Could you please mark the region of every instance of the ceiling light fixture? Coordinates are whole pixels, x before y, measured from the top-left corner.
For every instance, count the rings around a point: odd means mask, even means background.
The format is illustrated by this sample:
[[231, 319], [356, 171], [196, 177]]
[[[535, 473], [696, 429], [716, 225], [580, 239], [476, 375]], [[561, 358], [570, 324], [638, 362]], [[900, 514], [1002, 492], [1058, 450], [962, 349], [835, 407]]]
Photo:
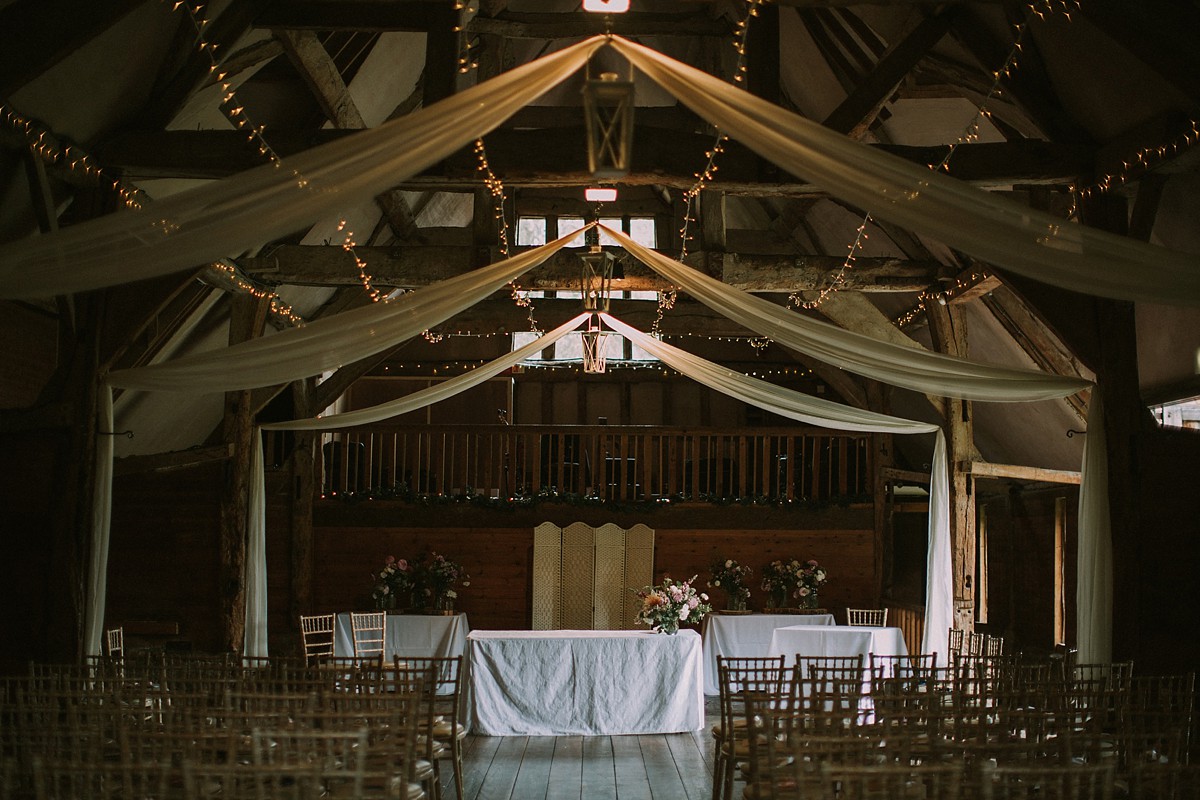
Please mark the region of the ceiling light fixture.
[[624, 13], [628, 11], [630, 7], [630, 0], [583, 0], [582, 7], [584, 11], [595, 13]]
[[612, 202], [616, 200], [618, 195], [617, 189], [612, 187], [589, 187], [585, 189], [585, 199], [589, 202]]

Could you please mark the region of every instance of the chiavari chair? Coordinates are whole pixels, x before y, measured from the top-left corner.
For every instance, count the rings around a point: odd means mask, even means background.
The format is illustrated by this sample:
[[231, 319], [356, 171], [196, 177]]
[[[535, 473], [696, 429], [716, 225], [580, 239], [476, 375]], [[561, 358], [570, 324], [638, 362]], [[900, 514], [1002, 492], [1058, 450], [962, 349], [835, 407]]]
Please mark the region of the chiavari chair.
[[321, 614], [319, 615], [303, 615], [299, 617], [302, 639], [302, 646], [304, 657], [311, 662], [319, 659], [324, 656], [332, 656], [335, 652], [335, 614]]
[[959, 800], [963, 795], [964, 771], [960, 764], [916, 765], [892, 764], [869, 766], [836, 765], [822, 764], [823, 798], [842, 800], [892, 800], [896, 798], [910, 798], [924, 800]]
[[1003, 765], [985, 763], [981, 766], [980, 795], [983, 800], [1112, 800], [1115, 782], [1113, 765], [1073, 764]]
[[877, 609], [847, 608], [847, 624], [851, 626], [885, 627], [887, 622], [888, 608]]
[[712, 728], [715, 750], [713, 800], [733, 800], [734, 779], [740, 763], [746, 763], [750, 755], [747, 729], [749, 724], [745, 707], [746, 692], [758, 692], [778, 696], [782, 694], [787, 670], [782, 656], [776, 657], [748, 658], [717, 656], [720, 716], [719, 725]]

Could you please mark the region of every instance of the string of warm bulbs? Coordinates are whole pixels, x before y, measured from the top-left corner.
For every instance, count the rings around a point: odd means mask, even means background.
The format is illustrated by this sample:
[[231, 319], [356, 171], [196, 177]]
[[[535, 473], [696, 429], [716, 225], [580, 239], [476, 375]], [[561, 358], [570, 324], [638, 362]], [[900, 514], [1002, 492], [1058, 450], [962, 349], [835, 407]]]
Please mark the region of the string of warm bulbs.
[[[983, 121], [992, 117], [988, 107], [994, 98], [1002, 93], [1001, 82], [1011, 75], [1017, 64], [1030, 17], [1036, 15], [1040, 20], [1061, 12], [1070, 20], [1070, 10], [1078, 8], [1079, 0], [1041, 0], [1027, 6], [1026, 19], [1014, 25], [1014, 42], [1001, 66], [992, 72], [992, 84], [967, 126], [938, 162], [928, 165], [931, 170], [949, 173], [949, 163], [961, 145], [979, 140]], [[848, 246], [848, 253], [838, 271], [814, 297], [806, 300], [796, 292], [789, 295], [789, 302], [793, 307], [810, 310], [818, 308], [827, 298], [845, 287], [845, 274], [853, 268], [856, 259], [869, 237], [866, 229], [874, 220], [869, 211], [864, 216], [856, 229], [855, 237]], [[921, 300], [916, 307], [916, 314], [923, 310], [926, 294], [922, 293]], [[911, 310], [900, 317], [910, 319]], [[940, 293], [930, 293], [928, 297], [936, 297]]]
[[[477, 170], [483, 177], [484, 184], [491, 194], [493, 205], [493, 215], [498, 227], [499, 247], [502, 257], [508, 258], [510, 253], [509, 238], [509, 227], [505, 210], [505, 188], [501, 179], [494, 173], [489, 162], [484, 142], [481, 137], [474, 144], [474, 150], [477, 160]], [[531, 333], [543, 333], [536, 320], [534, 305], [527, 292], [523, 292], [519, 284], [514, 280], [509, 282], [511, 298], [517, 306], [526, 310]]]
[[1196, 144], [1200, 139], [1200, 119], [1190, 118], [1186, 121], [1184, 131], [1171, 137], [1167, 142], [1154, 146], [1143, 146], [1122, 160], [1122, 170], [1102, 175], [1093, 183], [1085, 187], [1079, 187], [1073, 184], [1068, 188], [1071, 194], [1071, 206], [1067, 214], [1068, 219], [1075, 218], [1080, 210], [1080, 202], [1122, 187], [1128, 182], [1145, 174], [1156, 165]]
[[[679, 261], [683, 262], [688, 252], [688, 245], [691, 239], [690, 225], [698, 219], [694, 216], [699, 201], [699, 197], [705, 186], [713, 180], [719, 168], [717, 160], [725, 151], [725, 145], [730, 139], [718, 129], [713, 145], [705, 153], [706, 162], [704, 167], [694, 174], [695, 182], [683, 193], [684, 213], [682, 224], [679, 232], [681, 244]], [[737, 31], [732, 42], [737, 55], [733, 78], [735, 83], [743, 83], [747, 72], [746, 51], [751, 18], [759, 15], [759, 7], [765, 0], [750, 0], [745, 17], [737, 22]], [[651, 326], [651, 335], [659, 336], [663, 319], [666, 312], [674, 307], [677, 295], [676, 286], [659, 292], [659, 302], [655, 318]]]
[[[691, 223], [698, 221], [694, 214], [699, 197], [705, 186], [713, 180], [719, 168], [717, 161], [719, 156], [725, 152], [725, 146], [730, 138], [718, 131], [713, 146], [705, 152], [706, 163], [702, 169], [694, 174], [695, 182], [683, 193], [684, 215], [680, 233], [681, 243], [680, 262], [686, 257], [691, 236], [689, 232]], [[746, 51], [751, 18], [759, 16], [759, 7], [765, 0], [749, 0], [746, 16], [737, 22], [737, 30], [732, 43], [737, 55], [733, 78], [734, 82], [743, 83], [747, 72]]]
[[0, 102], [0, 121], [5, 127], [24, 138], [32, 154], [49, 166], [64, 170], [75, 177], [81, 184], [100, 186], [107, 185], [117, 196], [122, 204], [129, 208], [138, 209], [143, 208], [142, 193], [140, 189], [118, 177], [109, 175], [89, 154], [77, 145], [63, 142], [49, 128], [37, 121], [21, 114], [15, 108]]

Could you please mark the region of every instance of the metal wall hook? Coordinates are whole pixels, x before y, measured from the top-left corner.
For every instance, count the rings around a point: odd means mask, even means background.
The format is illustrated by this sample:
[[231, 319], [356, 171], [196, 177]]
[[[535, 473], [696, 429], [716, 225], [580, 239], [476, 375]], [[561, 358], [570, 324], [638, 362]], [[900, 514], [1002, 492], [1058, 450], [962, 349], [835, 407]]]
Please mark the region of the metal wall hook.
[[119, 436], [123, 435], [130, 439], [134, 438], [134, 432], [131, 430], [127, 430], [125, 431], [114, 432], [102, 431], [97, 431], [97, 435]]
[[1066, 438], [1072, 438], [1076, 435], [1086, 435], [1088, 431], [1084, 430], [1080, 430], [1068, 429], [1066, 432]]

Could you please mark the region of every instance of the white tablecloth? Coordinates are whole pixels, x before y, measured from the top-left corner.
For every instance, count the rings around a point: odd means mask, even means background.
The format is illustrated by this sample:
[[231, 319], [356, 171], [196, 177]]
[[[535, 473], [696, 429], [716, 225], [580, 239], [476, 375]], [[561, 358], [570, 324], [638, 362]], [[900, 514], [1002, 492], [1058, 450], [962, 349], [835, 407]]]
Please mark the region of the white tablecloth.
[[704, 727], [701, 640], [697, 633], [686, 629], [672, 636], [644, 631], [474, 631], [467, 637], [473, 731], [486, 735], [613, 735], [695, 731]]
[[736, 657], [764, 657], [770, 655], [771, 638], [776, 628], [793, 625], [801, 621], [807, 625], [832, 626], [836, 623], [832, 614], [796, 615], [757, 614], [741, 615], [714, 614], [706, 615], [703, 632], [704, 692], [708, 695], [719, 695], [719, 678], [717, 674], [717, 656]]
[[908, 655], [901, 629], [893, 627], [793, 625], [777, 628], [772, 635], [769, 647], [769, 655], [785, 655], [788, 665], [794, 664], [796, 654], [808, 656], [847, 656], [862, 655], [864, 668], [869, 668], [869, 654], [873, 652], [880, 655]]
[[[390, 661], [393, 656], [424, 657], [450, 657], [465, 655], [466, 640], [469, 629], [467, 618], [463, 612], [450, 616], [431, 616], [411, 614], [388, 614], [386, 635], [385, 658]], [[352, 637], [350, 613], [339, 613], [336, 620], [335, 631], [334, 652], [336, 656], [352, 656], [354, 652]]]

